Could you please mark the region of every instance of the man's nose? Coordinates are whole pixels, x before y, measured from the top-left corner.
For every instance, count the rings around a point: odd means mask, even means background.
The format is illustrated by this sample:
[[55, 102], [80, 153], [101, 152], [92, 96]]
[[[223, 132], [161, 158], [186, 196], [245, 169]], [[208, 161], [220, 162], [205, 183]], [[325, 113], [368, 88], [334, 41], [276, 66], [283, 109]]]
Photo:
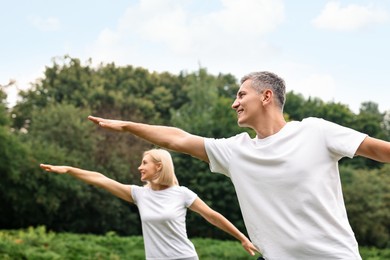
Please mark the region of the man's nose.
[[235, 109], [239, 106], [239, 101], [236, 99], [235, 99], [231, 106], [234, 110]]

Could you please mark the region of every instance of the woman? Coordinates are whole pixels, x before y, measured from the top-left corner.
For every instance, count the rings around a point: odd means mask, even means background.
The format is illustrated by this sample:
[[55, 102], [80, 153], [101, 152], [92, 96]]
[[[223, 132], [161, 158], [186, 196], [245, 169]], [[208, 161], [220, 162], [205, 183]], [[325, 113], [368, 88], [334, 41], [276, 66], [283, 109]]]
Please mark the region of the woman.
[[240, 232], [235, 226], [219, 213], [213, 210], [206, 204], [193, 192], [184, 186], [180, 186], [174, 172], [174, 167], [170, 153], [168, 151], [160, 149], [152, 149], [144, 153], [142, 161], [138, 169], [141, 175], [141, 181], [146, 182], [146, 186], [129, 185], [123, 184], [107, 177], [100, 173], [81, 169], [69, 166], [55, 166], [41, 163], [40, 167], [49, 172], [53, 172], [61, 174], [67, 173], [84, 182], [104, 189], [110, 192], [114, 195], [124, 200], [137, 205], [140, 214], [145, 247], [146, 259], [179, 259], [194, 260], [198, 259], [194, 246], [187, 236], [185, 219], [187, 208], [198, 213], [209, 222], [217, 227], [230, 234], [240, 241], [245, 250], [253, 256], [257, 250], [247, 237]]

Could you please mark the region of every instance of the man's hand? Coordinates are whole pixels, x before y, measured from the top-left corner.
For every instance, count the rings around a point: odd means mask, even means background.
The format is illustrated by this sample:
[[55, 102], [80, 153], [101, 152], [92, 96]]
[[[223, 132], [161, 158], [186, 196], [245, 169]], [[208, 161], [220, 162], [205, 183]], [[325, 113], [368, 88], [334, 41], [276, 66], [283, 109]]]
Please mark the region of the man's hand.
[[126, 126], [126, 122], [125, 121], [117, 120], [113, 120], [101, 118], [100, 117], [88, 116], [88, 119], [94, 123], [102, 127], [102, 128], [106, 128], [111, 130], [120, 131], [125, 131], [124, 127]]

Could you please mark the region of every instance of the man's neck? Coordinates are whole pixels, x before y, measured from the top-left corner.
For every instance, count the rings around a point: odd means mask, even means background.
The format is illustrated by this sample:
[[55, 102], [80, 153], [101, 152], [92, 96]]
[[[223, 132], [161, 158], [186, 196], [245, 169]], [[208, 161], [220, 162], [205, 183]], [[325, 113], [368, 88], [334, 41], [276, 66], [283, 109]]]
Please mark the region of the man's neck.
[[259, 126], [254, 129], [256, 132], [258, 138], [262, 139], [268, 137], [277, 133], [286, 125], [286, 122], [283, 116], [279, 116], [275, 118], [268, 118], [268, 120], [264, 120], [263, 122], [259, 124]]

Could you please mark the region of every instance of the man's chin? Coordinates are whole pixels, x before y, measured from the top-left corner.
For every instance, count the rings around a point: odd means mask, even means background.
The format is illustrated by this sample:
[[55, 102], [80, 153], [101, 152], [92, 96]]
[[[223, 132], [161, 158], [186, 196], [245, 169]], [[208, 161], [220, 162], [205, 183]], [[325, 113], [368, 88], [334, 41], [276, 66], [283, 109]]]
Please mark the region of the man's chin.
[[248, 127], [247, 124], [243, 123], [245, 122], [240, 122], [238, 119], [237, 123], [239, 127]]

